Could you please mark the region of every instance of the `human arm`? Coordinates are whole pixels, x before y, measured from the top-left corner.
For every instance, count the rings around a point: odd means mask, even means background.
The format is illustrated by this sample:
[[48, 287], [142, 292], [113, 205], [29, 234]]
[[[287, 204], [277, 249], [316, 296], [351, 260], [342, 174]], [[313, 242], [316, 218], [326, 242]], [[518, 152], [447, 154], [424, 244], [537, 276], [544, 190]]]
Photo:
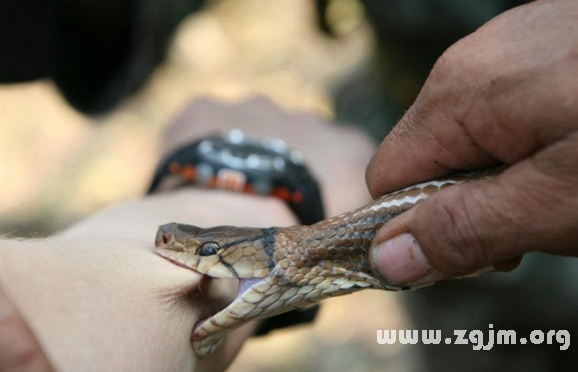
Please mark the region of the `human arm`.
[[452, 173], [458, 170], [479, 168], [501, 163], [511, 165], [504, 173], [492, 180], [449, 188], [432, 197], [384, 226], [374, 241], [373, 262], [375, 269], [391, 283], [426, 283], [467, 274], [490, 265], [510, 270], [524, 253], [534, 251], [570, 255], [578, 254], [576, 227], [578, 223], [578, 86], [575, 82], [578, 75], [578, 3], [570, 0], [536, 1], [504, 13], [450, 48], [437, 62], [416, 101], [381, 145], [368, 166], [366, 178], [371, 194], [377, 196], [407, 185]]
[[[193, 220], [204, 225], [219, 223], [239, 223], [249, 220], [255, 224], [292, 222], [292, 217], [282, 204], [272, 200], [256, 200], [239, 195], [198, 190], [185, 190], [156, 196], [112, 208], [87, 219], [63, 233], [47, 239], [10, 242], [10, 247], [3, 246], [0, 278], [6, 291], [34, 332], [44, 350], [58, 371], [75, 370], [193, 370], [223, 370], [252, 330], [246, 328], [228, 339], [229, 344], [218, 351], [218, 356], [196, 361], [189, 347], [190, 331], [195, 323], [211, 309], [221, 307], [234, 296], [234, 285], [230, 283], [220, 288], [210, 288], [212, 296], [199, 298], [198, 286], [200, 275], [178, 267], [155, 255], [153, 244], [156, 227], [163, 222], [175, 220]], [[254, 218], [248, 218], [242, 211], [246, 208], [263, 211]], [[227, 216], [220, 216], [217, 211], [228, 210]]]
[[[173, 221], [208, 226], [223, 224], [265, 226], [295, 224], [295, 220], [289, 209], [279, 200], [217, 191], [189, 188], [181, 191], [162, 193], [105, 210], [50, 238], [20, 241], [0, 241], [0, 282], [12, 301], [35, 334], [46, 354], [58, 371], [73, 370], [223, 370], [251, 332], [252, 325], [230, 335], [225, 346], [209, 357], [198, 361], [190, 349], [190, 336], [194, 323], [209, 312], [222, 307], [235, 296], [235, 285], [227, 284], [221, 288], [203, 288], [204, 297], [200, 300], [199, 275], [168, 262], [154, 253], [154, 238], [158, 225]], [[329, 214], [335, 214], [362, 205], [369, 198], [363, 190], [362, 170], [373, 149], [371, 142], [357, 132], [346, 128], [338, 128], [315, 116], [302, 114], [288, 114], [261, 98], [236, 105], [224, 105], [205, 100], [198, 101], [186, 109], [169, 129], [166, 145], [172, 148], [210, 132], [240, 127], [249, 133], [281, 137], [302, 152], [324, 188]], [[347, 152], [341, 151], [345, 145], [352, 149]]]

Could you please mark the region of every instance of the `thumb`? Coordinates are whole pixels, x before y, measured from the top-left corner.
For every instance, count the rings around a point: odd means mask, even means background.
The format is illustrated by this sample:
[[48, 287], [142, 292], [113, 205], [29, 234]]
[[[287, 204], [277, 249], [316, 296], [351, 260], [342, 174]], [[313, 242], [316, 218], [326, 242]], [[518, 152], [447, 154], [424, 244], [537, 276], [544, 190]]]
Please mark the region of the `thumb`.
[[575, 204], [567, 201], [577, 199], [574, 181], [567, 182], [542, 170], [529, 159], [516, 164], [494, 178], [453, 186], [442, 190], [403, 214], [395, 218], [382, 227], [374, 240], [371, 252], [372, 265], [375, 272], [391, 284], [404, 285], [425, 285], [444, 279], [466, 275], [490, 267], [505, 263], [501, 268], [515, 266], [520, 256], [529, 251], [540, 251], [567, 254], [575, 254], [577, 238], [578, 215]]

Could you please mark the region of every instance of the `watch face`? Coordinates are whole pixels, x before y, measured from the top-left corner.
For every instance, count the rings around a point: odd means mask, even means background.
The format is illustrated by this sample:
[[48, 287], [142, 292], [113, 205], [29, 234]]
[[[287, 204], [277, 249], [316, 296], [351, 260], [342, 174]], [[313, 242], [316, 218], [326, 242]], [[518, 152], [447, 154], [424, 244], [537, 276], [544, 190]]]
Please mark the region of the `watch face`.
[[285, 172], [287, 168], [302, 165], [302, 156], [296, 151], [291, 151], [284, 141], [270, 138], [250, 139], [241, 130], [235, 130], [221, 136], [211, 136], [201, 141], [198, 146], [198, 152], [201, 157], [216, 167], [225, 167], [244, 171], [247, 170], [252, 172], [268, 174]]

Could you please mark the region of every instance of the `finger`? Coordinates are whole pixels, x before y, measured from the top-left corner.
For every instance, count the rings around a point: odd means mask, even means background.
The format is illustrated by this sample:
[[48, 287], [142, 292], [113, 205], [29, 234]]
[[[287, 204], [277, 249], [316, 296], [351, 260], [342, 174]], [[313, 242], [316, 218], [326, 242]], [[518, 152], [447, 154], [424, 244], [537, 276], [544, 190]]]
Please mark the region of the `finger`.
[[54, 371], [51, 365], [31, 331], [20, 316], [15, 308], [5, 296], [0, 287], [0, 371], [4, 372], [45, 372]]
[[[572, 255], [578, 254], [578, 210], [576, 202], [578, 198], [578, 170], [574, 160], [560, 161], [555, 159], [563, 154], [573, 160], [578, 154], [578, 141], [570, 138], [563, 144], [513, 166], [495, 178], [451, 187], [436, 194], [407, 212], [389, 222], [378, 233], [372, 249], [373, 269], [392, 284], [429, 283], [448, 278], [466, 275], [488, 266], [509, 261], [530, 251], [539, 251]], [[545, 168], [551, 161], [559, 161]]]
[[[374, 197], [405, 186], [441, 176], [459, 169], [481, 168], [497, 161], [511, 164], [528, 157], [540, 149], [563, 138], [569, 131], [575, 130], [578, 117], [577, 105], [570, 104], [578, 92], [577, 85], [567, 76], [575, 76], [578, 70], [575, 60], [578, 46], [569, 35], [578, 35], [578, 27], [572, 17], [578, 14], [578, 3], [570, 1], [551, 6], [544, 2], [536, 2], [507, 12], [491, 21], [447, 50], [436, 63], [416, 101], [381, 145], [367, 168], [366, 179], [371, 193]], [[540, 31], [528, 38], [528, 23]], [[557, 20], [556, 27], [552, 27], [552, 20]], [[567, 34], [568, 38], [561, 38], [559, 34]]]
[[423, 181], [440, 177], [459, 170], [481, 168], [494, 164], [499, 161], [477, 144], [471, 134], [450, 113], [423, 107], [419, 99], [408, 111], [384, 140], [370, 161], [366, 171], [366, 180], [371, 196], [376, 197], [403, 187]]

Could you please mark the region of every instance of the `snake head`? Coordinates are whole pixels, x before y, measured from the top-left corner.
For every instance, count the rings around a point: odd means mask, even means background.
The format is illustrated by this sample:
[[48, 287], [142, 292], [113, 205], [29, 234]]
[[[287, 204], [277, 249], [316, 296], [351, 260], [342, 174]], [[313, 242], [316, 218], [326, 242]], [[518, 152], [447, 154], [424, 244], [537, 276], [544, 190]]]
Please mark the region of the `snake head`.
[[157, 252], [162, 256], [177, 264], [215, 278], [257, 278], [266, 276], [271, 266], [274, 240], [272, 228], [267, 229], [253, 228], [241, 228], [229, 226], [220, 226], [208, 228], [202, 228], [190, 225], [174, 223], [169, 223], [159, 227], [155, 242]]

